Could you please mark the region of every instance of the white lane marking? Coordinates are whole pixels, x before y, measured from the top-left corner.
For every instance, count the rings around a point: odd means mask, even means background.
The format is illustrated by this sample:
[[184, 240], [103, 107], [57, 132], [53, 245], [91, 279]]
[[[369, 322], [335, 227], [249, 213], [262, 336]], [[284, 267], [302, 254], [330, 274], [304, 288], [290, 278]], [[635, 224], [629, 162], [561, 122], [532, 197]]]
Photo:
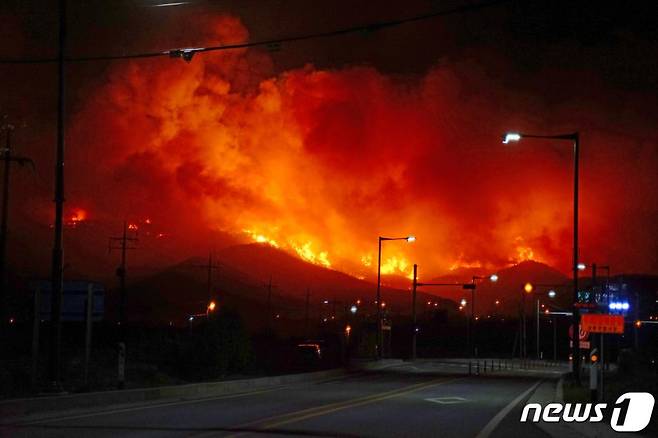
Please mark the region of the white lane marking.
[[468, 400], [464, 398], [456, 396], [448, 396], [450, 397], [445, 397], [427, 398], [424, 400], [431, 402], [437, 403], [440, 404], [456, 404], [461, 403], [468, 402]]
[[481, 431], [477, 434], [475, 438], [488, 438], [489, 436], [495, 429], [499, 424], [515, 407], [519, 403], [537, 388], [542, 381], [540, 380], [535, 383], [535, 384], [512, 401], [493, 417]]

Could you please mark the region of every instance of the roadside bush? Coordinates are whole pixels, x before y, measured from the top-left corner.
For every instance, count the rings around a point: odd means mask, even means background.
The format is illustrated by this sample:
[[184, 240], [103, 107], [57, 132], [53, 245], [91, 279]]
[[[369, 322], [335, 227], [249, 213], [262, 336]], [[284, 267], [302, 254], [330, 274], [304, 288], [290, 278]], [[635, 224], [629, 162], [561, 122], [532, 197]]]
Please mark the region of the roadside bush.
[[252, 356], [251, 344], [238, 313], [226, 311], [212, 316], [190, 332], [188, 336], [181, 339], [178, 352], [175, 371], [185, 378], [191, 380], [215, 379], [231, 374], [243, 373], [251, 366]]

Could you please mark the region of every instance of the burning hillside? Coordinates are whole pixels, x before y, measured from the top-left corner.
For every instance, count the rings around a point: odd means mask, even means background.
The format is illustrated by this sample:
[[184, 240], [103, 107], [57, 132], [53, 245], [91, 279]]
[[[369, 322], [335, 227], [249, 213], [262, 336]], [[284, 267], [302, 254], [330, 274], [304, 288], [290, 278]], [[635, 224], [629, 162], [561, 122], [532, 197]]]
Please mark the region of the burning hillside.
[[[524, 151], [505, 149], [496, 134], [523, 122], [516, 114], [497, 105], [502, 92], [488, 91], [479, 96], [467, 90], [467, 79], [438, 66], [421, 77], [392, 78], [366, 66], [327, 71], [310, 66], [273, 75], [261, 74], [270, 61], [268, 55], [259, 51], [235, 50], [195, 58], [190, 62], [174, 59], [141, 60], [112, 64], [104, 81], [72, 120], [69, 140], [72, 159], [67, 166], [78, 189], [68, 197], [88, 207], [94, 218], [149, 217], [159, 224], [161, 235], [194, 235], [210, 230], [232, 234], [240, 240], [268, 243], [313, 263], [368, 278], [376, 272], [377, 236], [418, 236], [417, 243], [386, 242], [381, 266], [384, 273], [408, 276], [415, 261], [425, 265], [434, 274], [465, 267], [492, 268], [531, 259], [568, 269], [570, 249], [570, 151], [539, 145]], [[248, 31], [237, 18], [223, 16], [202, 31], [214, 35], [214, 43], [234, 43], [248, 40]], [[587, 186], [583, 218], [592, 233], [605, 231], [600, 220], [601, 206], [591, 194], [599, 188]], [[609, 249], [585, 244], [584, 255], [609, 254]], [[610, 223], [621, 220], [610, 211]], [[95, 188], [105, 190], [105, 196], [97, 196]], [[72, 225], [85, 217], [72, 216]]]

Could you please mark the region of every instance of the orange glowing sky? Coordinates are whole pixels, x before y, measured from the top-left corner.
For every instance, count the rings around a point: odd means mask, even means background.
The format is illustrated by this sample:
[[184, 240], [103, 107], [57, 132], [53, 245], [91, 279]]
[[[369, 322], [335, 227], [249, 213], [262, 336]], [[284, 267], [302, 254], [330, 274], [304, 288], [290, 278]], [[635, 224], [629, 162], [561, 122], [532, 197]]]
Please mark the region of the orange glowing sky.
[[[421, 76], [393, 77], [366, 65], [324, 70], [309, 66], [272, 75], [257, 73], [271, 61], [268, 52], [237, 50], [197, 56], [189, 63], [169, 58], [113, 63], [71, 119], [69, 137], [71, 183], [69, 205], [83, 205], [90, 219], [129, 216], [167, 222], [172, 229], [160, 231], [179, 234], [218, 230], [244, 241], [266, 242], [295, 254], [308, 261], [359, 276], [371, 276], [376, 270], [378, 236], [417, 236], [416, 243], [385, 242], [382, 272], [409, 275], [415, 262], [434, 275], [464, 266], [494, 269], [526, 259], [540, 260], [567, 271], [571, 252], [571, 149], [566, 145], [536, 142], [510, 147], [500, 143], [500, 134], [507, 129], [546, 131], [581, 130], [583, 145], [582, 258], [636, 271], [657, 270], [655, 237], [643, 239], [639, 230], [655, 220], [655, 183], [656, 143], [606, 131], [608, 118], [577, 111], [582, 106], [610, 103], [597, 95], [578, 102], [567, 101], [552, 109], [505, 86], [468, 61], [449, 68], [437, 65]], [[215, 43], [232, 43], [249, 39], [248, 31], [238, 18], [222, 15], [203, 31], [214, 35]], [[565, 112], [578, 117], [563, 118]]]

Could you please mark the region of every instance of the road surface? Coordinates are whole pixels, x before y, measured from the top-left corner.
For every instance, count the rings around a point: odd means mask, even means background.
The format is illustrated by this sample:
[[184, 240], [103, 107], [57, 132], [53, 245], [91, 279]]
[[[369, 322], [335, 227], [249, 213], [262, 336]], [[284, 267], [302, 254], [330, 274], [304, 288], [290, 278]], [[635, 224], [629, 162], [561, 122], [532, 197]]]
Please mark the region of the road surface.
[[499, 438], [511, 436], [545, 438], [549, 437], [532, 424], [518, 422], [522, 406], [541, 379], [537, 377], [507, 377], [492, 375], [468, 376], [461, 372], [446, 372], [445, 366], [428, 362], [369, 372], [364, 372], [326, 381], [268, 388], [255, 391], [195, 400], [174, 400], [110, 408], [101, 411], [61, 413], [47, 419], [37, 419], [0, 427], [0, 436], [23, 437], [160, 437], [277, 436], [455, 437]]

